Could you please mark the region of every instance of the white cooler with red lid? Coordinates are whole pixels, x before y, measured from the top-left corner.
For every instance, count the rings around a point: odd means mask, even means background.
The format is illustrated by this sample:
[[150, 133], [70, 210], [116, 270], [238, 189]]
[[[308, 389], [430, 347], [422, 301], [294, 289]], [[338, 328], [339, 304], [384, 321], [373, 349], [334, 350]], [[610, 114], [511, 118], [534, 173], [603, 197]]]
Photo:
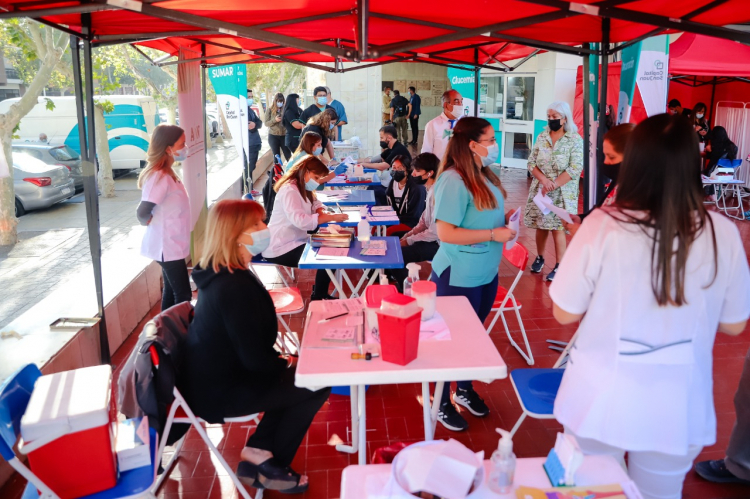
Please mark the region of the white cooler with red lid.
[[21, 421], [22, 442], [18, 450], [28, 455], [30, 467], [34, 473], [62, 499], [73, 499], [111, 488], [116, 485], [117, 477], [114, 436], [112, 430], [112, 414], [110, 410], [112, 370], [109, 364], [42, 376], [37, 380], [25, 413]]

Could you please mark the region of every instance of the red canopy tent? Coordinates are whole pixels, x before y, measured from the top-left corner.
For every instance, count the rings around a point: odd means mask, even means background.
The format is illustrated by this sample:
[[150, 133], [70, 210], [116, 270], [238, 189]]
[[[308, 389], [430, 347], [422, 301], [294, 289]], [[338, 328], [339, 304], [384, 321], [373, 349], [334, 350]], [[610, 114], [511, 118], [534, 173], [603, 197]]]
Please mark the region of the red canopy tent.
[[[669, 46], [669, 72], [671, 76], [671, 83], [669, 89], [669, 98], [678, 98], [686, 108], [699, 101], [705, 102], [709, 108], [709, 115], [713, 112], [713, 107], [710, 103], [714, 100], [750, 100], [750, 60], [750, 47], [730, 40], [725, 40], [689, 33], [685, 33]], [[607, 104], [617, 107], [619, 97], [621, 62], [609, 64], [607, 100]], [[579, 66], [576, 79], [574, 118], [578, 125], [582, 127], [583, 117], [583, 87], [582, 66]], [[630, 121], [637, 124], [647, 117], [640, 93], [636, 87]], [[716, 84], [723, 84], [718, 89], [714, 88]]]

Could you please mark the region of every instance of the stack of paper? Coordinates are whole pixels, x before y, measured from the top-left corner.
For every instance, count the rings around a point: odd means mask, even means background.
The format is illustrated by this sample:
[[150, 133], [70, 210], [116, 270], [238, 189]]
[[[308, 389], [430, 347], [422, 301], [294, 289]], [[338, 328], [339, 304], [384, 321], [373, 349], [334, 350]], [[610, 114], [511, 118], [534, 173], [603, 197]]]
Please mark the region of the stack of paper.
[[346, 190], [324, 190], [316, 192], [316, 196], [319, 201], [324, 202], [333, 202], [346, 200], [350, 195], [352, 191]]
[[385, 240], [370, 240], [362, 243], [362, 249], [359, 255], [368, 256], [385, 256], [387, 247]]
[[395, 211], [389, 206], [385, 207], [373, 207], [367, 217], [368, 221], [372, 222], [383, 221], [399, 221], [398, 217]]
[[350, 229], [340, 228], [336, 231], [329, 231], [325, 229], [321, 229], [318, 233], [310, 235], [310, 243], [312, 247], [345, 248], [349, 248], [353, 239], [353, 231]]
[[507, 251], [514, 247], [518, 238], [520, 230], [520, 216], [521, 206], [510, 216], [508, 223], [507, 228], [512, 230], [516, 232], [516, 235], [511, 240], [506, 243], [505, 248]]

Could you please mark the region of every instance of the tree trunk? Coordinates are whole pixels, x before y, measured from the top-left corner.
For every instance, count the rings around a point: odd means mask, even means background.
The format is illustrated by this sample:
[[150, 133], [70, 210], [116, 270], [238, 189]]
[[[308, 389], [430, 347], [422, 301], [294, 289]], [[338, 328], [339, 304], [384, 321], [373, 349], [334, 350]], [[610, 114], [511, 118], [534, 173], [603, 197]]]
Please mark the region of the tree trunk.
[[17, 243], [17, 235], [16, 228], [18, 221], [15, 215], [15, 199], [13, 185], [13, 170], [12, 165], [11, 142], [12, 134], [2, 133], [0, 137], [4, 157], [9, 170], [9, 176], [0, 178], [0, 245], [8, 245]]
[[176, 116], [175, 109], [174, 105], [169, 105], [167, 108], [166, 112], [167, 116], [167, 124], [171, 125], [175, 125], [176, 123]]
[[115, 191], [115, 185], [113, 177], [113, 171], [108, 142], [108, 136], [104, 119], [104, 115], [103, 108], [99, 105], [95, 105], [95, 129], [98, 166], [98, 186], [102, 196], [106, 198], [111, 198], [116, 196]]

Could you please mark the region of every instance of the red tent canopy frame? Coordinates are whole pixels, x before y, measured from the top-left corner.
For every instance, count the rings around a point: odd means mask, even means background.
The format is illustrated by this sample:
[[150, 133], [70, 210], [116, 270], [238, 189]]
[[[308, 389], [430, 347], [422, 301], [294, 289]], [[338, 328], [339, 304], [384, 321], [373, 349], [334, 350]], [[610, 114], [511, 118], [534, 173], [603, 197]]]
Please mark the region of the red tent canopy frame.
[[[460, 12], [434, 0], [415, 0], [400, 8], [398, 15], [391, 14], [393, 6], [384, 0], [329, 0], [323, 3], [310, 0], [277, 0], [273, 2], [250, 2], [243, 0], [74, 0], [65, 1], [0, 0], [1, 17], [32, 17], [98, 44], [138, 42], [175, 55], [178, 42], [213, 45], [206, 53], [211, 65], [282, 61], [309, 65], [317, 62], [364, 61], [379, 63], [414, 61], [445, 65], [466, 64], [509, 70], [501, 62], [526, 57], [535, 50], [552, 50], [581, 55], [592, 52], [580, 44], [605, 40], [610, 43], [625, 42], [672, 30], [691, 32], [750, 43], [750, 34], [722, 26], [750, 21], [750, 2], [742, 0], [583, 0], [576, 2], [561, 0], [464, 0]], [[326, 71], [346, 71], [337, 64]]]

